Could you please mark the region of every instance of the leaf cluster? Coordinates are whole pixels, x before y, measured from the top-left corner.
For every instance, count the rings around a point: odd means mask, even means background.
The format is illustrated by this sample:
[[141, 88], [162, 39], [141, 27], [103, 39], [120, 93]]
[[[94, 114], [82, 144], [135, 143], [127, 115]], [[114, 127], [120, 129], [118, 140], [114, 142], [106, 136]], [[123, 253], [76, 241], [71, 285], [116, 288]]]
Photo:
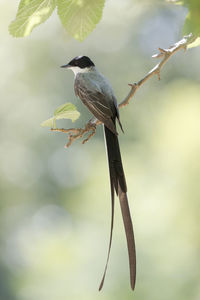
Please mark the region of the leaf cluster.
[[92, 32], [96, 25], [101, 19], [105, 0], [38, 0], [21, 0], [20, 2], [15, 20], [10, 23], [9, 30], [10, 34], [15, 37], [24, 37], [29, 35], [35, 27], [43, 23], [52, 15], [53, 11], [57, 8], [57, 12], [60, 20], [64, 27], [68, 32], [72, 36], [77, 40], [82, 41]]
[[[10, 34], [16, 37], [24, 37], [29, 35], [35, 27], [46, 21], [57, 7], [57, 14], [62, 24], [69, 34], [77, 40], [82, 41], [92, 32], [101, 19], [105, 2], [105, 0], [21, 0], [20, 2], [15, 20], [10, 23], [9, 30]], [[199, 38], [200, 34], [200, 0], [184, 0], [180, 1], [172, 0], [167, 0], [170, 2], [183, 5], [188, 8], [188, 13], [183, 28], [183, 34], [187, 35], [191, 33]]]

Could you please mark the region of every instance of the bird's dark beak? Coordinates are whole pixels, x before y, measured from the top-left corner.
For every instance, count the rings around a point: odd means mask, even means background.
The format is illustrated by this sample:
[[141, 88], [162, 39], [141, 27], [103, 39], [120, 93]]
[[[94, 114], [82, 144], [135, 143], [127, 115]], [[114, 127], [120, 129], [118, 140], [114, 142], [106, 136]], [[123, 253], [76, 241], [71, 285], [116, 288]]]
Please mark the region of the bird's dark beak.
[[70, 66], [71, 65], [68, 64], [60, 66], [62, 68], [69, 68]]

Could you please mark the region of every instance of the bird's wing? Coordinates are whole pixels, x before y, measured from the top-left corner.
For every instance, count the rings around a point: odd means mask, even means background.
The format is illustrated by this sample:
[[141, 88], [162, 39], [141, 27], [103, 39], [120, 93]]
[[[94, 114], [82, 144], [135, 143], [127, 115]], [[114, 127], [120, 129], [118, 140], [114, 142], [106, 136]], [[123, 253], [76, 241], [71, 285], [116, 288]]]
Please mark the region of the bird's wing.
[[78, 96], [82, 101], [88, 108], [95, 117], [103, 123], [115, 134], [117, 134], [115, 125], [113, 121], [115, 119], [116, 115], [115, 109], [112, 108], [112, 104], [107, 97], [107, 96], [102, 93], [94, 86], [93, 89], [89, 89], [85, 87], [83, 83], [77, 78], [76, 77], [74, 88], [76, 96]]

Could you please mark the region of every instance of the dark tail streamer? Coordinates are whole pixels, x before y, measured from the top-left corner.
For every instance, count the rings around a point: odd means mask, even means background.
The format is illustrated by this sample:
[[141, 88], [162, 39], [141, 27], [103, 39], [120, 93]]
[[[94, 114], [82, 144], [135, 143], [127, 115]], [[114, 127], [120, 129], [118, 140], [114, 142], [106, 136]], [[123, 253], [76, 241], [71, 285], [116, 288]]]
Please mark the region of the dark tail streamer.
[[110, 254], [111, 247], [112, 241], [113, 230], [114, 218], [114, 189], [119, 197], [123, 221], [126, 235], [128, 251], [129, 259], [130, 276], [130, 280], [131, 288], [134, 290], [136, 278], [136, 257], [134, 235], [132, 221], [129, 208], [127, 194], [127, 189], [125, 177], [123, 169], [120, 151], [118, 137], [105, 126], [104, 128], [106, 143], [108, 160], [110, 177], [111, 195], [111, 225], [110, 234], [109, 245], [106, 263], [103, 276], [99, 288], [100, 291], [103, 286]]

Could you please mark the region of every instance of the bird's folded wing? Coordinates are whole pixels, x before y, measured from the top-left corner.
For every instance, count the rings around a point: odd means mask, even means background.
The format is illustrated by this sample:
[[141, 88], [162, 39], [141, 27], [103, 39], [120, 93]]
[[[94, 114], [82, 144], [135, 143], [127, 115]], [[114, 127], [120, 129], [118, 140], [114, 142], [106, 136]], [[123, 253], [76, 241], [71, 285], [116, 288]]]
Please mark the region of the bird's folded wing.
[[83, 84], [80, 84], [80, 80], [76, 79], [74, 88], [76, 96], [78, 96], [96, 118], [106, 125], [113, 133], [117, 134], [113, 120], [114, 115], [115, 117], [115, 113], [112, 108], [110, 100], [102, 93], [96, 89], [90, 90], [86, 88]]

